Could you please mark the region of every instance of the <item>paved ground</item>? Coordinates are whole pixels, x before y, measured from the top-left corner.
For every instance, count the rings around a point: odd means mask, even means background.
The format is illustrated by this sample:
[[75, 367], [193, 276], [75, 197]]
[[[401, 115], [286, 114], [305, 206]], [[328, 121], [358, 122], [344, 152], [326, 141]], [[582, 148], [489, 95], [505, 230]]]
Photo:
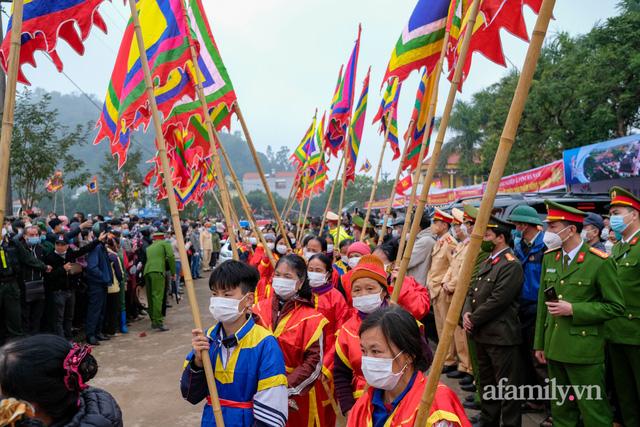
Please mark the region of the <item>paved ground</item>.
[[[131, 325], [129, 334], [120, 335], [93, 349], [99, 364], [99, 373], [91, 383], [112, 393], [120, 405], [124, 415], [124, 425], [128, 427], [169, 426], [199, 426], [202, 405], [193, 406], [181, 398], [179, 387], [179, 380], [185, 355], [190, 351], [190, 333], [193, 323], [188, 303], [185, 298], [179, 305], [174, 304], [169, 310], [166, 324], [171, 330], [163, 333], [152, 331], [147, 318]], [[207, 326], [212, 319], [208, 310], [209, 292], [206, 280], [197, 280], [196, 286], [203, 322]], [[541, 418], [538, 414], [532, 415], [527, 414], [523, 418], [523, 427], [531, 427], [538, 426]], [[443, 381], [457, 392], [462, 401], [468, 393], [460, 391], [457, 381], [442, 376]], [[475, 415], [477, 411], [469, 411], [468, 415]]]

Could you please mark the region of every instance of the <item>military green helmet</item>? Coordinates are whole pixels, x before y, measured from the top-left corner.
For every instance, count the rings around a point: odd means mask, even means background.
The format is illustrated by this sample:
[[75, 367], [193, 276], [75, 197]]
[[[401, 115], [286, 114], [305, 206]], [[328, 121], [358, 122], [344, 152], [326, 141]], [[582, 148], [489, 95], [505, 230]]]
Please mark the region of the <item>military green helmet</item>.
[[511, 222], [531, 224], [541, 226], [543, 225], [542, 221], [539, 216], [536, 210], [532, 207], [528, 205], [525, 204], [515, 207], [507, 219]]

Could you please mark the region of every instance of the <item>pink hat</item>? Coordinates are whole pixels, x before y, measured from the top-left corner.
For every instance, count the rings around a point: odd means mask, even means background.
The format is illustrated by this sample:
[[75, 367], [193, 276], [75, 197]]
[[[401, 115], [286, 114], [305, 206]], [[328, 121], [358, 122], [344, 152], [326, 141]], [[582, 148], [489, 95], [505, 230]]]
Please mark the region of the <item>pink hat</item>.
[[348, 247], [347, 254], [349, 255], [355, 253], [357, 253], [363, 255], [370, 255], [371, 251], [369, 246], [363, 242], [356, 242], [352, 244]]

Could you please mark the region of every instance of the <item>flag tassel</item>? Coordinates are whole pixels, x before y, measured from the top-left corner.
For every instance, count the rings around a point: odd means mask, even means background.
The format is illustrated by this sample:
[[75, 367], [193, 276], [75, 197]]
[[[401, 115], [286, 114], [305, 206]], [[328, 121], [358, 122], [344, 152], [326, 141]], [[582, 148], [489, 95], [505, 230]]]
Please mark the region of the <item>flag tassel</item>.
[[459, 283], [454, 293], [443, 330], [442, 336], [437, 348], [431, 370], [436, 375], [429, 375], [416, 419], [416, 425], [424, 425], [430, 408], [433, 401], [446, 354], [451, 342], [469, 286], [474, 266], [474, 261], [477, 257], [504, 170], [510, 154], [529, 92], [541, 50], [555, 4], [555, 0], [544, 0], [533, 31], [531, 40], [507, 118], [505, 122], [500, 140], [472, 234], [471, 239], [459, 277]]
[[[388, 123], [385, 131], [384, 140], [381, 151], [379, 161], [377, 167], [376, 172], [371, 191], [369, 201], [364, 221], [365, 227], [370, 217], [372, 206], [373, 201], [375, 197], [377, 190], [377, 185], [381, 169], [382, 164], [388, 141], [388, 137], [391, 127], [390, 123]], [[390, 122], [390, 118], [393, 115], [394, 107], [391, 107], [387, 116]], [[365, 229], [361, 234], [360, 241], [363, 243], [366, 237]]]
[[[410, 138], [406, 138], [402, 156], [400, 159], [396, 175], [387, 207], [383, 219], [383, 225], [382, 232], [379, 237], [378, 245], [381, 245], [387, 232], [387, 222], [392, 210], [393, 204], [396, 194], [396, 188], [398, 184], [402, 170], [403, 162], [407, 155], [407, 151], [409, 144]], [[410, 124], [410, 128], [415, 125], [413, 122]]]
[[[168, 199], [174, 231], [176, 236], [179, 255], [183, 268], [186, 289], [196, 329], [203, 329], [195, 293], [192, 276], [185, 247], [184, 238], [180, 221], [167, 153], [166, 145], [163, 134], [162, 125], [155, 97], [152, 80], [138, 13], [135, 1], [129, 1], [141, 63], [144, 76], [146, 93], [151, 109], [154, 127], [157, 138], [158, 150], [162, 165], [164, 184]], [[212, 400], [212, 404], [216, 425], [223, 427], [224, 423], [217, 392], [211, 360], [207, 351], [202, 351], [202, 358], [208, 389]], [[22, 4], [22, 0], [16, 1]]]
[[19, 62], [21, 46], [21, 38], [23, 18], [24, 0], [14, 0], [13, 4], [13, 8], [10, 51], [9, 54], [6, 92], [4, 102], [2, 125], [0, 136], [0, 224], [4, 224], [5, 214], [5, 202], [8, 190], [9, 170], [11, 143], [14, 124], [14, 115], [16, 90], [19, 68]]

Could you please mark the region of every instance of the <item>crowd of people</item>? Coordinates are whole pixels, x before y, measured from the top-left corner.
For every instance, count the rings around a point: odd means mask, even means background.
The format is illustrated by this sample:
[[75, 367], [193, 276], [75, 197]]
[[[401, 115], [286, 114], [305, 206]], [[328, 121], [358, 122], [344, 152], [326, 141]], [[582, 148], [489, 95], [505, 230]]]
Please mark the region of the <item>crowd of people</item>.
[[[216, 220], [184, 221], [182, 226], [192, 274], [197, 279], [209, 271], [210, 311], [215, 324], [206, 330], [192, 330], [192, 351], [186, 357], [180, 383], [181, 395], [192, 404], [204, 404], [202, 426], [215, 426], [214, 408], [219, 403], [226, 426], [332, 426], [346, 417], [347, 426], [397, 426], [414, 424], [433, 358], [432, 345], [439, 342], [464, 263], [478, 211], [468, 203], [460, 209], [428, 211], [422, 216], [404, 280], [398, 284], [400, 240], [404, 221], [399, 216], [390, 221], [387, 235], [381, 237], [377, 218], [367, 223], [360, 215], [332, 214], [302, 222], [303, 230], [288, 222], [286, 234], [271, 226], [231, 230]], [[636, 274], [640, 255], [640, 199], [622, 188], [613, 187], [609, 217], [548, 201], [546, 217], [524, 203], [503, 217], [490, 216], [459, 322], [445, 359], [443, 373], [470, 393], [461, 400], [449, 387], [439, 384], [428, 416], [428, 426], [520, 426], [523, 412], [543, 412], [543, 426], [571, 426], [640, 425], [640, 275]], [[9, 341], [0, 353], [0, 385], [5, 397], [26, 401], [58, 421], [38, 399], [14, 384], [16, 377], [8, 373], [22, 346], [30, 346], [41, 332], [57, 335], [74, 361], [90, 360], [90, 348], [68, 342], [83, 339], [93, 345], [127, 330], [127, 324], [147, 314], [155, 331], [166, 331], [166, 309], [181, 299], [181, 268], [174, 234], [168, 221], [124, 217], [115, 219], [97, 217], [87, 222], [79, 212], [73, 219], [27, 217], [7, 222], [3, 229], [3, 267], [0, 288], [4, 339]], [[84, 397], [88, 378], [64, 357], [64, 385], [71, 376], [74, 396]], [[230, 232], [236, 233], [238, 260], [217, 261], [218, 255]], [[212, 401], [207, 385], [204, 356], [214, 367], [219, 402]], [[464, 408], [480, 410], [469, 420]], [[60, 419], [71, 419], [68, 411]]]

